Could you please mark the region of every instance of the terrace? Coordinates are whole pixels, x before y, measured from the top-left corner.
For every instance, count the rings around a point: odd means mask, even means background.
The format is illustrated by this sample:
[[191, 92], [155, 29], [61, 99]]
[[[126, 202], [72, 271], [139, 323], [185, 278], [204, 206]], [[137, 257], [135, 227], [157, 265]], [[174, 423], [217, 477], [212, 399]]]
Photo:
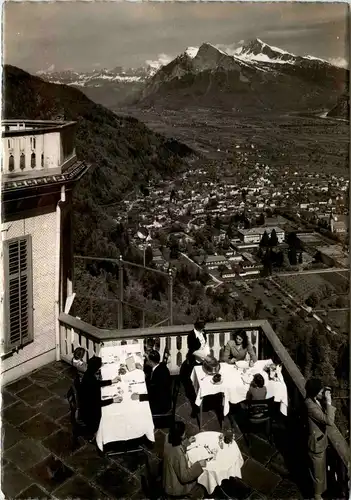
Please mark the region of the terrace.
[[[3, 388], [3, 452], [2, 457], [3, 475], [2, 490], [7, 498], [140, 498], [160, 498], [157, 492], [151, 493], [147, 490], [145, 481], [149, 468], [157, 470], [161, 462], [166, 429], [156, 429], [154, 449], [141, 446], [137, 452], [102, 457], [93, 445], [82, 439], [73, 450], [70, 429], [69, 408], [65, 395], [72, 381], [72, 369], [69, 364], [74, 349], [79, 346], [86, 348], [88, 357], [99, 353], [100, 344], [131, 342], [135, 339], [155, 343], [162, 354], [166, 349], [170, 354], [169, 369], [175, 377], [186, 354], [186, 337], [193, 325], [184, 325], [127, 330], [102, 330], [64, 313], [60, 315], [61, 335], [61, 360], [50, 364]], [[302, 410], [305, 380], [267, 321], [240, 322], [208, 324], [209, 342], [214, 355], [219, 358], [223, 347], [235, 329], [244, 329], [250, 336], [260, 359], [271, 359], [282, 364], [289, 397], [289, 410], [287, 416], [278, 415], [273, 428], [274, 444], [259, 436], [252, 436], [250, 448], [246, 443], [235, 417], [230, 420], [245, 461], [242, 470], [242, 479], [225, 480], [220, 488], [216, 488], [211, 498], [261, 499], [266, 498], [306, 498], [306, 471], [302, 451]], [[329, 431], [328, 470], [328, 498], [347, 498], [347, 471], [349, 452], [347, 444], [335, 426]], [[190, 417], [190, 406], [181, 390], [176, 407], [176, 418], [185, 420], [189, 435], [199, 433], [198, 422]], [[205, 408], [201, 431], [220, 430], [216, 414], [209, 408]]]
[[1, 167], [5, 182], [18, 181], [28, 178], [38, 178], [50, 175], [57, 175], [63, 173], [77, 161], [75, 150], [75, 136], [76, 122], [71, 122], [16, 120], [4, 120], [2, 123], [2, 139], [3, 155]]

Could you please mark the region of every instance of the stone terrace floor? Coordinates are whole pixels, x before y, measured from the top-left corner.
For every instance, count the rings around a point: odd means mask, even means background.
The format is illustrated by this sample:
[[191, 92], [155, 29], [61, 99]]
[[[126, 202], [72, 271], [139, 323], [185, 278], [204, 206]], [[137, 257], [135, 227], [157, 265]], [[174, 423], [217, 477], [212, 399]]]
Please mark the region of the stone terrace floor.
[[[81, 438], [78, 446], [73, 451], [70, 428], [69, 406], [65, 396], [72, 382], [72, 368], [64, 362], [54, 362], [7, 386], [2, 389], [2, 491], [6, 499], [18, 498], [95, 499], [105, 498], [128, 499], [141, 499], [150, 498], [144, 487], [143, 477], [146, 472], [146, 459], [155, 469], [161, 462], [166, 429], [158, 429], [155, 433], [155, 444], [152, 450], [142, 448], [137, 452], [109, 457], [99, 455], [95, 446]], [[280, 452], [266, 440], [252, 434], [250, 450], [234, 420], [236, 438], [245, 460], [242, 470], [242, 480], [233, 478], [222, 483], [223, 489], [218, 488], [207, 498], [260, 499], [298, 499], [303, 498], [289, 471]], [[190, 406], [181, 389], [177, 406], [177, 418], [185, 420], [189, 434], [193, 435], [199, 432], [196, 419], [190, 419]], [[220, 430], [217, 418], [213, 411], [205, 411], [203, 417], [203, 431]]]

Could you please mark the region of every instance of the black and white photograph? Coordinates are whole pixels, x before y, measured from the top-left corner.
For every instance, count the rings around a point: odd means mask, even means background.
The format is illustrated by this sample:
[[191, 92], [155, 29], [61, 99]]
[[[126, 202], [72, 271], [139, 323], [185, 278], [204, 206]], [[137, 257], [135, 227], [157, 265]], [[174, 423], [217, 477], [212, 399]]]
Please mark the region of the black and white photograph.
[[350, 263], [349, 259], [350, 127], [349, 80], [350, 14], [347, 2], [125, 1], [28, 1], [4, 0], [2, 7], [2, 95], [1, 220], [2, 247], [1, 340], [1, 493], [4, 499], [239, 500], [348, 500], [350, 496]]

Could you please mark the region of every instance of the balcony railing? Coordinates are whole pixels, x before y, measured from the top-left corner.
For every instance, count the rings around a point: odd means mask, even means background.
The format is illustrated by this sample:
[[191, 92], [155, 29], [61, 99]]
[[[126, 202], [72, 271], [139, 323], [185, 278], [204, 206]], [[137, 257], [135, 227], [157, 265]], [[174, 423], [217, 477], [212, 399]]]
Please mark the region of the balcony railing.
[[[185, 359], [187, 351], [187, 335], [193, 330], [193, 325], [179, 325], [159, 327], [117, 330], [99, 329], [72, 316], [62, 313], [59, 318], [60, 324], [61, 359], [71, 363], [73, 350], [79, 346], [85, 347], [87, 359], [98, 354], [101, 344], [119, 345], [123, 343], [132, 343], [137, 342], [144, 346], [149, 345], [155, 346], [162, 354], [168, 352], [168, 366], [172, 374], [178, 374], [182, 363]], [[209, 344], [213, 354], [217, 359], [221, 359], [222, 352], [226, 344], [236, 330], [246, 331], [254, 347], [259, 359], [271, 359], [277, 363], [282, 364], [284, 379], [287, 385], [289, 398], [288, 413], [288, 418], [292, 421], [297, 435], [304, 433], [304, 425], [303, 414], [305, 391], [305, 379], [274, 331], [267, 320], [222, 322], [206, 324]], [[333, 489], [332, 498], [347, 498], [350, 452], [347, 443], [335, 425], [328, 429], [328, 434], [330, 446], [328, 452], [328, 489]]]

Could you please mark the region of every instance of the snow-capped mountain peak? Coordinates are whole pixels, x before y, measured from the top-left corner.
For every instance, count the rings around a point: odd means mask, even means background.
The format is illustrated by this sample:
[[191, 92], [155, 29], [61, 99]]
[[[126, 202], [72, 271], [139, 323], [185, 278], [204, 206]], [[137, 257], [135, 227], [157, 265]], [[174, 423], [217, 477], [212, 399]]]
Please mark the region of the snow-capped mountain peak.
[[295, 54], [286, 51], [277, 47], [268, 44], [264, 42], [260, 39], [254, 39], [242, 45], [237, 51], [236, 56], [242, 59], [246, 60], [250, 60], [270, 63], [288, 63], [292, 64], [296, 62], [296, 58]]
[[189, 47], [185, 50], [185, 54], [191, 58], [192, 60], [197, 55], [199, 48], [197, 47]]

